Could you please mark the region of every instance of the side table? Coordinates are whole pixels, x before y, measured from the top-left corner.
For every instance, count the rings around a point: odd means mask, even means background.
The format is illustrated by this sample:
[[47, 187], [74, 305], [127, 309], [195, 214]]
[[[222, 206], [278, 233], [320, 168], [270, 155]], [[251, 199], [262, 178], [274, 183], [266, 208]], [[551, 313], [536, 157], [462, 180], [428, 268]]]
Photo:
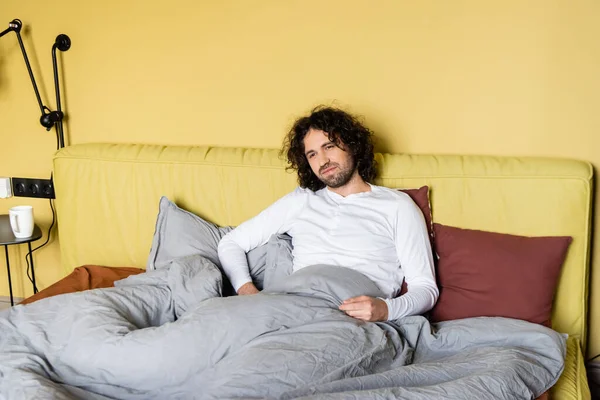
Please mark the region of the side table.
[[32, 253], [31, 242], [38, 240], [43, 236], [41, 230], [36, 223], [31, 237], [25, 238], [16, 238], [13, 233], [10, 224], [9, 215], [0, 215], [0, 245], [5, 246], [5, 253], [8, 276], [9, 289], [10, 293], [11, 306], [15, 305], [14, 304], [11, 279], [10, 266], [8, 250], [8, 245], [15, 245], [27, 243], [28, 245], [28, 252], [31, 263], [32, 280], [34, 293], [37, 293], [37, 288], [35, 283], [34, 264]]

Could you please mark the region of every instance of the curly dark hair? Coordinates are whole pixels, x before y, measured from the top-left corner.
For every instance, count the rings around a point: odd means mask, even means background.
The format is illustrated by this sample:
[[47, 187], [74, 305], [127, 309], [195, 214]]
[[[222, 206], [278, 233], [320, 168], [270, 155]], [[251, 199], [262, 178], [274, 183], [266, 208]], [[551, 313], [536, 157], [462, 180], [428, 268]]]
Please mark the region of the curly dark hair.
[[[296, 170], [298, 174], [298, 182], [301, 187], [316, 191], [326, 186], [313, 172], [305, 155], [304, 138], [310, 129], [321, 130], [327, 133], [330, 141], [346, 151], [350, 151], [361, 178], [366, 182], [372, 182], [377, 174], [377, 165], [374, 158], [373, 133], [353, 116], [346, 112], [332, 107], [318, 106], [307, 116], [300, 118], [295, 122], [285, 138], [281, 154], [287, 155], [288, 170]], [[344, 146], [339, 146], [341, 141]]]

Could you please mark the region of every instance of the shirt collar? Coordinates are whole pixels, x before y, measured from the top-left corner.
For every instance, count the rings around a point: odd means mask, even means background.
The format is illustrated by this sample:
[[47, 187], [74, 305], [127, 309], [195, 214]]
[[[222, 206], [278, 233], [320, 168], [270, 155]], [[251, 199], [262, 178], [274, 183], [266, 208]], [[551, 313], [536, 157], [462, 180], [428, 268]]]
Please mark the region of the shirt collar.
[[336, 201], [336, 203], [338, 203], [347, 199], [351, 198], [355, 198], [369, 196], [371, 195], [376, 187], [367, 182], [371, 189], [372, 190], [368, 191], [356, 193], [351, 194], [345, 197], [329, 189], [327, 186], [324, 188], [326, 192], [332, 200]]

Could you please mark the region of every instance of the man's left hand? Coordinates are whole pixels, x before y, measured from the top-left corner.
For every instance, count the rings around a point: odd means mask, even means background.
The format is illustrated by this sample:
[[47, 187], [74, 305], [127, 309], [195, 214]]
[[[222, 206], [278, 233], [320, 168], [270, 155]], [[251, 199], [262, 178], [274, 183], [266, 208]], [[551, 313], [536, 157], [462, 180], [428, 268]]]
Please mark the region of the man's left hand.
[[349, 298], [342, 303], [339, 309], [343, 311], [348, 315], [355, 318], [371, 322], [382, 321], [386, 321], [388, 317], [388, 308], [386, 303], [380, 299], [367, 296], [359, 296], [357, 297]]

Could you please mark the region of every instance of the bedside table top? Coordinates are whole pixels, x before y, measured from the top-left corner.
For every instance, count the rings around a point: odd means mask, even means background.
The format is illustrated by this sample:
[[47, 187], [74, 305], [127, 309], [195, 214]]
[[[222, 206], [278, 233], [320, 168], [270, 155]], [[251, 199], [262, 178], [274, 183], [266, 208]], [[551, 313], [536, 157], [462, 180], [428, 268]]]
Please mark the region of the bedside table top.
[[31, 242], [38, 240], [42, 237], [42, 233], [40, 229], [37, 224], [34, 224], [34, 228], [32, 236], [27, 238], [16, 238], [13, 233], [11, 228], [10, 223], [9, 215], [0, 215], [0, 245], [9, 245], [26, 243]]

